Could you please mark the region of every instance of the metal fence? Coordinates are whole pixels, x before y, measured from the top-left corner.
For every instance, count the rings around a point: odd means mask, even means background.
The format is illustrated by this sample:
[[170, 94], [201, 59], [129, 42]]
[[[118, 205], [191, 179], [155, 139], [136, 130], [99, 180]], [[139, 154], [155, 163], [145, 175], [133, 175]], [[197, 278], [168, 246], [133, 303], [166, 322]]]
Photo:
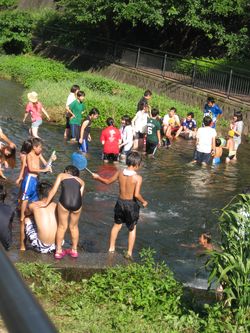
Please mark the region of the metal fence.
[[113, 63], [143, 71], [168, 79], [174, 80], [183, 84], [217, 93], [229, 98], [233, 98], [250, 103], [250, 72], [246, 71], [244, 75], [231, 68], [220, 65], [215, 66], [212, 62], [204, 61], [200, 64], [195, 60], [189, 60], [172, 53], [140, 47], [128, 44], [123, 44], [112, 41], [94, 40], [89, 40], [83, 49], [77, 50], [80, 54], [103, 60], [109, 63]]

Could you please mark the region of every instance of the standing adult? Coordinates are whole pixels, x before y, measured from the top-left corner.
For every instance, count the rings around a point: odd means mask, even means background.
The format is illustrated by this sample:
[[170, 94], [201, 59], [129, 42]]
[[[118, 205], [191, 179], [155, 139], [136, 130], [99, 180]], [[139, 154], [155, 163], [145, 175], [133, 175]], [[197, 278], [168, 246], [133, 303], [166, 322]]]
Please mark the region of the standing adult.
[[28, 100], [29, 101], [27, 105], [26, 106], [25, 114], [23, 120], [24, 124], [25, 122], [27, 117], [30, 113], [32, 123], [31, 126], [31, 135], [34, 137], [39, 138], [38, 133], [39, 126], [42, 124], [42, 114], [44, 113], [49, 121], [51, 119], [50, 118], [48, 114], [41, 103], [41, 102], [38, 101], [38, 94], [34, 91], [27, 94]]

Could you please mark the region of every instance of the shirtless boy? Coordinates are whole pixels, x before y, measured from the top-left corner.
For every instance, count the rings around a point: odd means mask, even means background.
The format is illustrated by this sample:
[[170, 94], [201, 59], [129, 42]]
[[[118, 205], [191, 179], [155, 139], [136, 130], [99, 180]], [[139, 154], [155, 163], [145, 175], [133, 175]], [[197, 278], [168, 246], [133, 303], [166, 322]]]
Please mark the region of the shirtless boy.
[[56, 203], [52, 202], [46, 207], [41, 208], [37, 205], [41, 202], [44, 202], [52, 186], [46, 182], [41, 182], [38, 187], [40, 201], [31, 203], [28, 208], [25, 212], [25, 233], [33, 248], [37, 251], [41, 253], [50, 253], [55, 250], [55, 241], [57, 228], [56, 211]]
[[[24, 223], [25, 211], [27, 207], [28, 202], [30, 203], [39, 200], [37, 191], [38, 179], [38, 173], [45, 173], [49, 171], [51, 172], [51, 167], [46, 165], [48, 164], [42, 155], [42, 141], [38, 138], [34, 138], [32, 141], [32, 148], [31, 152], [27, 156], [27, 172], [25, 177], [22, 183], [22, 198], [20, 222], [21, 223], [20, 228], [20, 250], [25, 250], [25, 246], [24, 241], [25, 237], [24, 230]], [[41, 168], [40, 163], [44, 164], [44, 168]]]
[[118, 234], [122, 227], [122, 224], [125, 223], [129, 231], [128, 240], [128, 251], [124, 258], [131, 259], [132, 257], [132, 253], [136, 237], [136, 225], [139, 218], [139, 213], [140, 207], [136, 200], [142, 203], [143, 207], [146, 207], [148, 203], [142, 196], [140, 193], [142, 182], [142, 177], [135, 172], [140, 168], [141, 160], [141, 156], [138, 152], [132, 151], [134, 152], [129, 153], [126, 160], [127, 168], [123, 170], [117, 172], [111, 177], [106, 179], [94, 173], [93, 178], [105, 184], [110, 184], [118, 180], [119, 184], [119, 196], [114, 209], [114, 223], [113, 227], [111, 231], [110, 240], [109, 252], [115, 252], [115, 247], [116, 241]]

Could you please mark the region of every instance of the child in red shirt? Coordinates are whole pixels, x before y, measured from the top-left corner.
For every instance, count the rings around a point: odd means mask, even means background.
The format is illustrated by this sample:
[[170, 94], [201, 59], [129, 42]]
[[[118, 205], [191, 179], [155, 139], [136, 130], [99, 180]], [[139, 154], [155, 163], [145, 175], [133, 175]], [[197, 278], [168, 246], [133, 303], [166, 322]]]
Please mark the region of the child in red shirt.
[[106, 163], [110, 161], [113, 162], [118, 162], [119, 154], [119, 146], [121, 143], [121, 136], [120, 132], [118, 128], [114, 127], [114, 119], [110, 117], [108, 118], [107, 118], [106, 122], [108, 126], [103, 130], [102, 131], [101, 135], [100, 140], [103, 145], [103, 161]]

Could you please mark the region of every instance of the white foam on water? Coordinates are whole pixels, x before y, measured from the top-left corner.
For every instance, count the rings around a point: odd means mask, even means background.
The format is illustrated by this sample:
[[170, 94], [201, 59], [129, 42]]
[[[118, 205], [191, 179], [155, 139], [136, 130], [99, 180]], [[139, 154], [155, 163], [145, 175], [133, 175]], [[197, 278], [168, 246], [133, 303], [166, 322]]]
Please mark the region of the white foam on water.
[[208, 284], [207, 279], [195, 278], [195, 279], [189, 282], [184, 283], [184, 286], [192, 288], [200, 289], [205, 290], [208, 288]]

